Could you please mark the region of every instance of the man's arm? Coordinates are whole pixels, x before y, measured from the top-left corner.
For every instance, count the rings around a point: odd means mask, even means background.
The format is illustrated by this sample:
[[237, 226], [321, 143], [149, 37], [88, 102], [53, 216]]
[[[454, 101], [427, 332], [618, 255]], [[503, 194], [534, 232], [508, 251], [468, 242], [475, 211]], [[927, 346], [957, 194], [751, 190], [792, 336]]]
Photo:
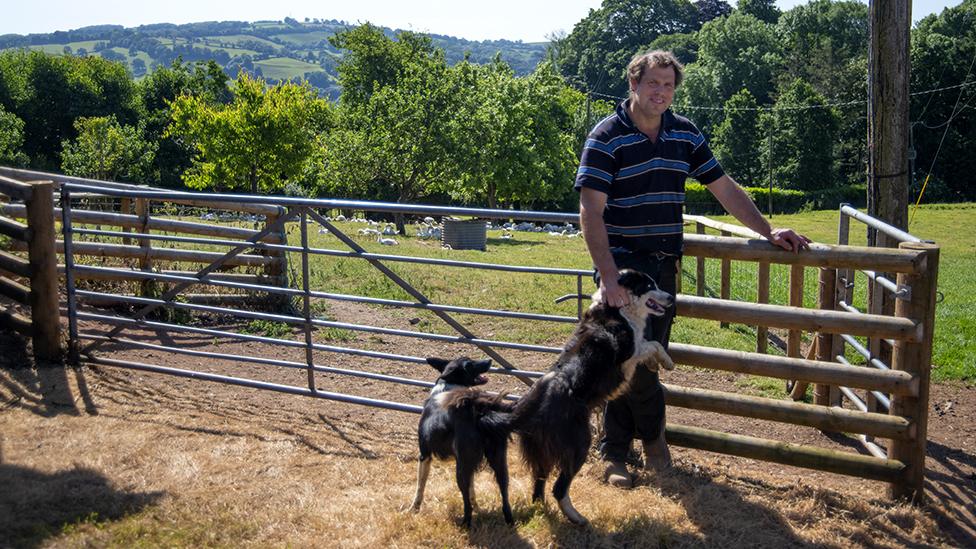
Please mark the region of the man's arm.
[[600, 288], [604, 301], [614, 307], [620, 307], [625, 305], [629, 302], [629, 298], [625, 290], [618, 285], [619, 272], [609, 248], [609, 240], [603, 217], [607, 199], [607, 194], [591, 188], [584, 187], [580, 188], [580, 215], [581, 229], [589, 252], [594, 264], [600, 275]]
[[754, 203], [740, 186], [727, 174], [722, 176], [707, 186], [726, 211], [747, 227], [758, 233], [774, 244], [789, 251], [795, 252], [807, 248], [811, 240], [803, 235], [798, 234], [791, 229], [784, 228], [774, 229], [760, 212]]

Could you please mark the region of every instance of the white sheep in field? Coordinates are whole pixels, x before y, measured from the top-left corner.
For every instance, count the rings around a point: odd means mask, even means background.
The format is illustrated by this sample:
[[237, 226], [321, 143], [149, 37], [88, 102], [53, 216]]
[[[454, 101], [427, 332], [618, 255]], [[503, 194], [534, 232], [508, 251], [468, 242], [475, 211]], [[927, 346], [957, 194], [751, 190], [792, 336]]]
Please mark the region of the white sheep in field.
[[426, 223], [422, 223], [418, 231], [416, 236], [422, 239], [441, 239], [441, 228], [436, 226], [432, 226]]
[[377, 237], [381, 235], [380, 231], [370, 228], [358, 229], [357, 233], [362, 236], [377, 236]]
[[394, 246], [399, 245], [398, 241], [392, 238], [383, 238], [381, 237], [377, 239], [377, 242], [384, 245]]
[[387, 223], [382, 230], [382, 234], [386, 236], [396, 236], [399, 232], [393, 224]]

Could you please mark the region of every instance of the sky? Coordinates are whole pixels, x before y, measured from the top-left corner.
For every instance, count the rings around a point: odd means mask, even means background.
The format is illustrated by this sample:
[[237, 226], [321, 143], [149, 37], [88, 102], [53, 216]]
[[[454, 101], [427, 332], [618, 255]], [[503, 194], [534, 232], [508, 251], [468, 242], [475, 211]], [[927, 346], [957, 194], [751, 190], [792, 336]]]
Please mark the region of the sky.
[[[183, 23], [226, 20], [246, 21], [314, 18], [344, 20], [351, 23], [367, 22], [386, 27], [448, 35], [471, 40], [503, 39], [530, 42], [544, 41], [555, 31], [571, 31], [576, 23], [601, 4], [601, 0], [500, 0], [482, 1], [434, 0], [419, 2], [400, 0], [345, 0], [338, 2], [327, 0], [167, 0], [163, 2], [131, 0], [39, 0], [38, 5], [29, 0], [0, 0], [0, 34], [14, 33], [18, 34], [45, 33], [101, 24], [115, 24], [129, 27], [154, 23]], [[939, 13], [943, 8], [960, 4], [962, 0], [912, 0], [912, 20], [916, 21], [931, 13]], [[803, 0], [776, 0], [777, 6], [784, 10], [807, 1]]]

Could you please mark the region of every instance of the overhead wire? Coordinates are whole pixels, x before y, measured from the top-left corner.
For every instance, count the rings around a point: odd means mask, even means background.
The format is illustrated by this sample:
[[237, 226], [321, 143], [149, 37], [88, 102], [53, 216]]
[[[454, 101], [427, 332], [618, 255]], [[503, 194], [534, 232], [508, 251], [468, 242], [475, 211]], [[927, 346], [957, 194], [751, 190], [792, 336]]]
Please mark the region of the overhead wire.
[[928, 173], [913, 207], [909, 222], [909, 226], [913, 222], [936, 162], [940, 153], [952, 121], [963, 111], [966, 105], [960, 109], [959, 104], [972, 71], [974, 64], [976, 64], [976, 49], [974, 49], [974, 54], [962, 83], [959, 87], [959, 93], [950, 115], [945, 124], [945, 129], [941, 138], [935, 154], [932, 159]]

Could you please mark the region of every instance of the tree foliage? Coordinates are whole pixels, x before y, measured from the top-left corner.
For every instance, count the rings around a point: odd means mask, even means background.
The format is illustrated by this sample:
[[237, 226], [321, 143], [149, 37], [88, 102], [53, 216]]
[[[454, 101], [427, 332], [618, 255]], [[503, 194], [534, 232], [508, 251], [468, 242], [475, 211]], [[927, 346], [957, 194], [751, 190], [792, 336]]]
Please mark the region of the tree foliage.
[[736, 8], [740, 13], [752, 16], [761, 21], [772, 24], [777, 22], [782, 12], [776, 6], [774, 0], [738, 0]]
[[334, 191], [339, 189], [364, 191], [377, 185], [384, 188], [384, 195], [401, 202], [411, 201], [424, 194], [426, 188], [456, 177], [457, 167], [451, 154], [452, 133], [460, 130], [455, 116], [461, 96], [458, 80], [448, 68], [442, 53], [433, 48], [428, 38], [411, 32], [401, 32], [394, 41], [375, 27], [364, 25], [336, 36], [335, 45], [349, 50], [339, 68], [339, 80], [345, 92], [340, 100], [340, 128], [329, 136], [325, 154], [327, 172], [323, 179], [324, 190]]
[[931, 15], [921, 21], [912, 36], [911, 49], [912, 70], [910, 74], [913, 89], [922, 90], [949, 89], [912, 97], [911, 110], [913, 147], [919, 152], [913, 164], [915, 178], [912, 190], [912, 199], [917, 197], [925, 180], [929, 178], [924, 197], [925, 201], [938, 200], [976, 200], [976, 187], [972, 183], [971, 174], [976, 173], [976, 156], [972, 153], [976, 131], [976, 12], [976, 0], [965, 0], [959, 5], [945, 10], [937, 16]]
[[26, 154], [22, 151], [24, 122], [12, 113], [6, 112], [1, 104], [0, 106], [0, 165], [25, 166], [28, 161]]
[[219, 105], [228, 103], [232, 96], [227, 76], [215, 62], [184, 63], [181, 59], [177, 59], [169, 67], [159, 68], [140, 82], [137, 89], [143, 113], [142, 117], [143, 139], [158, 144], [153, 177], [155, 183], [165, 187], [178, 187], [182, 185], [181, 175], [192, 166], [193, 148], [184, 140], [178, 140], [165, 134], [172, 120], [170, 104], [180, 96], [193, 96], [208, 104]]
[[186, 140], [196, 151], [192, 166], [183, 176], [185, 184], [193, 189], [214, 189], [220, 191], [242, 190], [267, 193], [280, 192], [286, 183], [300, 176], [313, 154], [317, 134], [327, 129], [331, 122], [331, 108], [306, 85], [281, 84], [268, 88], [263, 81], [242, 72], [235, 82], [232, 101], [228, 105], [214, 104], [201, 96], [181, 95], [172, 105], [173, 124], [166, 130], [166, 135]]
[[633, 56], [643, 47], [662, 35], [695, 31], [700, 26], [698, 9], [689, 0], [604, 0], [600, 8], [592, 11], [575, 26], [572, 32], [556, 44], [558, 55], [555, 60], [561, 74], [581, 89], [619, 96], [625, 95], [624, 68]]
[[831, 187], [834, 181], [833, 148], [835, 144], [838, 114], [833, 108], [825, 106], [825, 98], [808, 83], [802, 80], [796, 80], [781, 93], [772, 111], [763, 114], [762, 125], [774, 128], [773, 151], [765, 150], [765, 157], [773, 159], [774, 184], [785, 189], [814, 190]]
[[554, 201], [569, 191], [566, 182], [571, 180], [577, 164], [572, 131], [573, 114], [583, 106], [584, 96], [566, 88], [551, 65], [545, 62], [529, 77], [517, 78], [506, 64], [497, 60], [490, 66], [465, 65], [457, 67], [467, 91], [460, 114], [468, 129], [459, 134], [457, 151], [461, 166], [458, 181], [447, 189], [451, 195], [465, 202], [485, 204], [491, 208], [515, 204], [527, 205], [543, 201]]
[[123, 65], [95, 57], [50, 56], [42, 53], [18, 50], [0, 53], [0, 80], [4, 81], [3, 107], [24, 122], [24, 140], [23, 151], [31, 160], [32, 167], [43, 169], [55, 169], [59, 166], [62, 142], [76, 138], [74, 122], [77, 118], [115, 115], [121, 123], [134, 123], [139, 115], [134, 84]]
[[761, 156], [761, 143], [764, 137], [760, 123], [756, 100], [747, 88], [743, 88], [724, 103], [725, 119], [715, 128], [713, 151], [725, 170], [740, 183], [747, 186], [756, 186], [762, 177], [763, 158]]
[[61, 157], [63, 173], [70, 175], [113, 181], [141, 181], [152, 168], [156, 145], [142, 139], [140, 129], [134, 126], [121, 126], [113, 116], [104, 117], [83, 117], [75, 120], [75, 128], [78, 135], [76, 139], [63, 142]]

